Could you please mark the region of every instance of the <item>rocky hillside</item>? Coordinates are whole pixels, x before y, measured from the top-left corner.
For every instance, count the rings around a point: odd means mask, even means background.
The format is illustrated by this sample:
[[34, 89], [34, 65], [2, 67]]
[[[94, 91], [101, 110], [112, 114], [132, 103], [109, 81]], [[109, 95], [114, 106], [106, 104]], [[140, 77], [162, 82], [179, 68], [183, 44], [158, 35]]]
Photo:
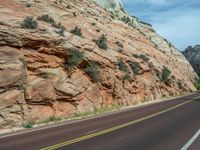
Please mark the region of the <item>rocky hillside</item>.
[[81, 112], [90, 111], [113, 104], [126, 105], [131, 105], [153, 100], [160, 99], [164, 97], [178, 95], [190, 92], [195, 90], [193, 83], [195, 78], [197, 77], [189, 63], [181, 53], [172, 45], [168, 41], [157, 35], [150, 25], [139, 20], [138, 18], [129, 16], [122, 8], [118, 9], [118, 5], [114, 5], [113, 9], [106, 10], [107, 5], [98, 6], [93, 0], [4, 0], [0, 0], [0, 129], [16, 126], [20, 126], [26, 121], [42, 121], [52, 116], [65, 117], [76, 112]]
[[185, 56], [189, 61], [198, 75], [200, 76], [200, 45], [197, 45], [193, 47], [191, 46], [190, 46], [187, 48], [186, 49], [183, 53]]

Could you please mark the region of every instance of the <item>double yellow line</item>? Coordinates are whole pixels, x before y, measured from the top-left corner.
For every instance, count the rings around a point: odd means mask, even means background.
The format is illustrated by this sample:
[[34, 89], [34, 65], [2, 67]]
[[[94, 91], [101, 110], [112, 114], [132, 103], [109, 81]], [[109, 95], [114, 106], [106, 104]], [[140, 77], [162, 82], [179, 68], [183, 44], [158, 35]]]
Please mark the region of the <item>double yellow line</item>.
[[133, 125], [135, 124], [143, 121], [154, 117], [170, 111], [180, 107], [189, 103], [198, 98], [200, 98], [200, 96], [197, 97], [182, 103], [169, 108], [159, 112], [149, 115], [145, 117], [143, 117], [139, 119], [128, 122], [121, 125], [116, 126], [108, 129], [103, 130], [93, 133], [76, 138], [71, 140], [54, 145], [41, 149], [42, 150], [53, 150], [66, 146], [82, 141], [88, 139], [111, 132], [128, 126]]

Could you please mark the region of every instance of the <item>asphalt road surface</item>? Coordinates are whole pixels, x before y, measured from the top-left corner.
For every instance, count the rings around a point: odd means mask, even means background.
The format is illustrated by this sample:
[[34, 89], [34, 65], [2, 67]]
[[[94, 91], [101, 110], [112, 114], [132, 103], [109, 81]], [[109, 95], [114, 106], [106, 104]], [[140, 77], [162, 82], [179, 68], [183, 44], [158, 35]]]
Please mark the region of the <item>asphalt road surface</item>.
[[188, 150], [200, 150], [200, 93], [196, 93], [191, 95], [167, 101], [152, 104], [136, 108], [132, 108], [115, 113], [69, 123], [64, 123], [54, 126], [50, 126], [23, 131], [9, 135], [0, 136], [0, 150], [36, 150], [41, 149], [46, 150], [50, 149], [69, 150]]

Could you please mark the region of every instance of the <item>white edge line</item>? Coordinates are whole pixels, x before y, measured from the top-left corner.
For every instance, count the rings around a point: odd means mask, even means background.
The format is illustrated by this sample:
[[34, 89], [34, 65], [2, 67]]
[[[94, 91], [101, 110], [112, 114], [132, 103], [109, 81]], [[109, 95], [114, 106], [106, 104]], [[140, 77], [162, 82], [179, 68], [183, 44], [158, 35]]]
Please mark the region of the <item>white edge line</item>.
[[181, 148], [181, 150], [187, 150], [193, 143], [198, 137], [200, 134], [200, 128], [196, 133], [184, 146], [184, 147]]

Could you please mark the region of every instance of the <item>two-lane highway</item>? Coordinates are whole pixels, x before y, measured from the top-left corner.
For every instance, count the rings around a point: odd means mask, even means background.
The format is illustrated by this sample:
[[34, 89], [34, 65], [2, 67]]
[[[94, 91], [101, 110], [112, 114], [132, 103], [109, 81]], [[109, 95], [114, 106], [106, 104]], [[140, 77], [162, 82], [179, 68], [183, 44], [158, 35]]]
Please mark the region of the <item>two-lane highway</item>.
[[126, 110], [120, 112], [98, 117], [75, 122], [58, 125], [41, 129], [32, 129], [34, 130], [23, 133], [19, 133], [9, 136], [0, 137], [0, 149], [5, 150], [10, 150], [14, 149], [25, 150], [50, 149], [77, 150], [181, 150], [179, 149], [185, 150], [188, 148], [194, 150], [200, 150], [200, 138], [197, 131], [200, 129], [200, 94], [196, 93], [185, 97], [153, 104], [138, 108], [134, 108]]

